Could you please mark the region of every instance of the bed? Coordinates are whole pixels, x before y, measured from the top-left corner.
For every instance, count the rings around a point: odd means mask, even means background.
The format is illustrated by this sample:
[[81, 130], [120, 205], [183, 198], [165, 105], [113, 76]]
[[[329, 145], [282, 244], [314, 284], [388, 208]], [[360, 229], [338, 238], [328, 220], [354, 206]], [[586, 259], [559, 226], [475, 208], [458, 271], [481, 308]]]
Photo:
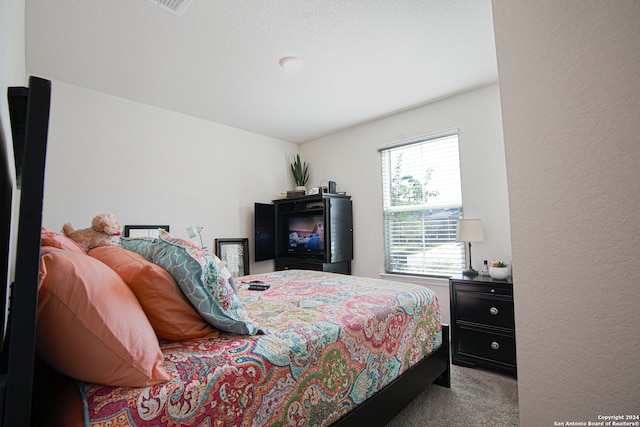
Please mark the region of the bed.
[[[230, 279], [216, 257], [159, 229], [160, 238], [123, 239], [122, 246], [97, 248], [85, 253], [56, 232], [42, 228], [39, 215], [36, 220], [20, 222], [18, 253], [31, 261], [17, 270], [3, 354], [10, 361], [2, 369], [2, 408], [4, 425], [31, 425], [101, 426], [222, 426], [303, 425], [313, 426], [384, 425], [431, 382], [449, 387], [449, 330], [441, 321], [437, 298], [429, 289], [416, 285], [315, 271], [280, 271]], [[270, 286], [266, 291], [248, 290], [252, 281]], [[28, 184], [30, 171], [25, 167], [23, 181]], [[39, 185], [41, 209], [43, 162]]]
[[[171, 381], [148, 389], [122, 389], [83, 384], [82, 389], [92, 427], [102, 425], [106, 420], [127, 417], [128, 425], [210, 425], [331, 425], [350, 411], [443, 344], [441, 328], [437, 320], [437, 306], [432, 294], [405, 286], [389, 289], [389, 283], [328, 273], [295, 270], [241, 278], [244, 283], [258, 280], [272, 286], [268, 291], [249, 291], [246, 283], [240, 284], [239, 293], [251, 317], [265, 330], [264, 334], [240, 337], [224, 333], [215, 339], [161, 343], [161, 349], [170, 367]], [[391, 314], [381, 307], [393, 306]], [[136, 402], [135, 408], [127, 407], [127, 402]], [[411, 293], [403, 299], [402, 292]]]

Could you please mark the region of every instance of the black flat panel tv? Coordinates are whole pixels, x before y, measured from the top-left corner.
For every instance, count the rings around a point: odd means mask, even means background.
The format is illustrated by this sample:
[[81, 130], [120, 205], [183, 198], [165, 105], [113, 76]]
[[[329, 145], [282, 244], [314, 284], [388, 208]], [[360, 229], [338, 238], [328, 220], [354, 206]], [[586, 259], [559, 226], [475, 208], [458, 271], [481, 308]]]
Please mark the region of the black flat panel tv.
[[324, 215], [321, 213], [316, 215], [294, 214], [287, 215], [288, 253], [324, 253], [325, 247]]

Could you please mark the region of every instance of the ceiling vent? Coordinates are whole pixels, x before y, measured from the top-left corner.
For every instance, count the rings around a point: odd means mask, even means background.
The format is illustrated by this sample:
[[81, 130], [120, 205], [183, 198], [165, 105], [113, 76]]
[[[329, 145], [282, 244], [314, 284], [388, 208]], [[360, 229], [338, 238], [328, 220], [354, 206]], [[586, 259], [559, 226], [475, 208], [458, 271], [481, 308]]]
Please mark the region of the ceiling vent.
[[182, 15], [184, 11], [191, 2], [193, 0], [149, 0], [153, 3], [164, 8], [169, 10], [178, 15]]

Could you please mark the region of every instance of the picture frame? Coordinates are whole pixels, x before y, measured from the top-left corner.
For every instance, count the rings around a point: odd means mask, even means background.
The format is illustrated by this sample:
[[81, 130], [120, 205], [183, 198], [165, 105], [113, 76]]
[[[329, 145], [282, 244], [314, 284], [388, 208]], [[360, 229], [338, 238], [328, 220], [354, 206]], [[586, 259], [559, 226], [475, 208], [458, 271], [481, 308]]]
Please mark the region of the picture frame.
[[166, 230], [168, 233], [170, 230], [170, 225], [125, 225], [123, 233], [124, 237], [151, 237], [158, 238], [159, 234], [158, 229], [160, 228]]
[[215, 239], [215, 248], [216, 256], [225, 263], [234, 278], [250, 274], [249, 267], [249, 255], [248, 238], [222, 238], [218, 239]]

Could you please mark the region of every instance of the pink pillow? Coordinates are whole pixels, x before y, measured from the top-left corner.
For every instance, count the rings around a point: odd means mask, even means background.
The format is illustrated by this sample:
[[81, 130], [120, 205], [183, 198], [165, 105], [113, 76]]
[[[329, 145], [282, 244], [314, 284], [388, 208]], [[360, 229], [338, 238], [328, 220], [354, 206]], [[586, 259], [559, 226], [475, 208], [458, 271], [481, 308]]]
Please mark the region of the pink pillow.
[[181, 340], [199, 338], [215, 338], [219, 336], [219, 331], [206, 323], [190, 304], [171, 275], [163, 268], [146, 260], [143, 256], [119, 247], [99, 247], [91, 250], [89, 255], [103, 262], [118, 274], [127, 284], [135, 294], [155, 331], [159, 338], [170, 340]]
[[62, 234], [57, 233], [53, 230], [42, 227], [41, 238], [41, 246], [45, 246], [68, 250], [83, 254], [87, 254], [76, 242]]
[[53, 368], [66, 375], [80, 380], [114, 386], [145, 386], [161, 383], [171, 379], [163, 367], [163, 357], [155, 334], [134, 294], [117, 274], [104, 264], [84, 254], [47, 247], [43, 247], [41, 256], [37, 330], [37, 345], [40, 356]]

